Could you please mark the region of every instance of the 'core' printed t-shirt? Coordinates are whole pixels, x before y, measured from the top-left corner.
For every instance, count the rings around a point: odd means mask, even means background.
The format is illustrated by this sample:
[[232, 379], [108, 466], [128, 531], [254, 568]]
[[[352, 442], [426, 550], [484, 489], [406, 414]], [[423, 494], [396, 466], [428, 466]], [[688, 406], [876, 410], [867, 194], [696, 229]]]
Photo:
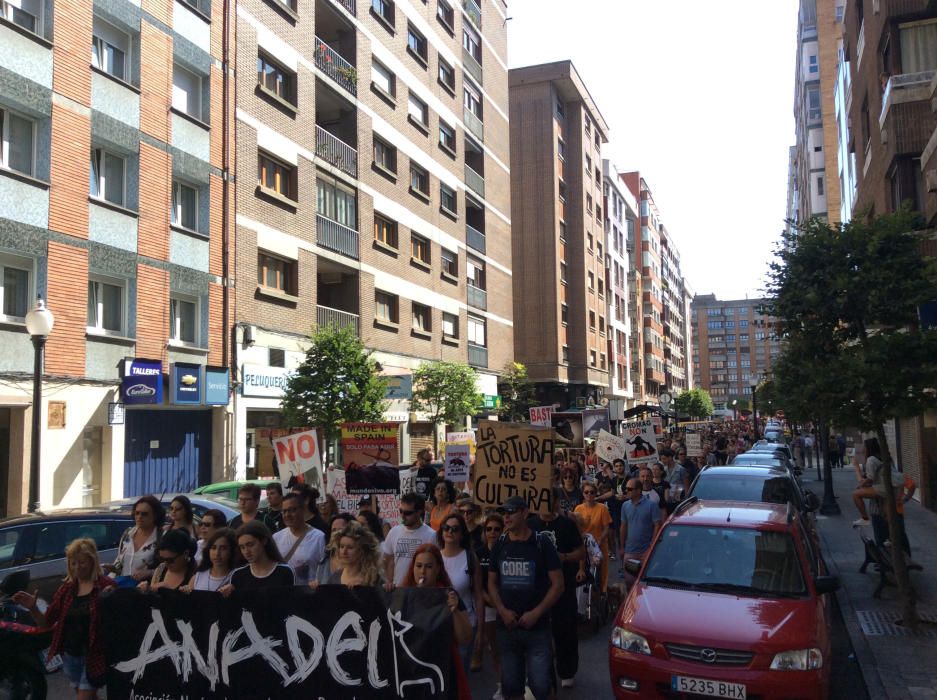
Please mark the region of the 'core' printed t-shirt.
[[561, 569], [561, 565], [556, 549], [548, 538], [538, 535], [533, 531], [527, 540], [512, 540], [506, 535], [501, 537], [495, 544], [492, 550], [490, 560], [490, 570], [497, 575], [499, 595], [505, 607], [520, 615], [535, 608], [543, 599], [550, 586], [548, 572]]

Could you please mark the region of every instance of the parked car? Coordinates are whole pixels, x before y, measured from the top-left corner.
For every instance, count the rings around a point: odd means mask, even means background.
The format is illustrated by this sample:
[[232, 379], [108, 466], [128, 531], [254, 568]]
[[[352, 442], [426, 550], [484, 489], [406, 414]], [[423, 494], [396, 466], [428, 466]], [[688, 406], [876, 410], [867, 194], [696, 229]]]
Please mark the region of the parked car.
[[116, 550], [121, 534], [134, 523], [130, 511], [105, 508], [81, 508], [77, 509], [15, 516], [0, 520], [0, 581], [14, 571], [29, 570], [31, 579], [30, 588], [36, 587], [43, 598], [49, 602], [67, 573], [65, 548], [73, 540], [80, 537], [89, 537], [95, 540], [102, 562], [112, 562], [116, 556]]
[[[240, 513], [238, 503], [222, 496], [211, 494], [203, 494], [188, 493], [180, 495], [186, 495], [192, 503], [195, 522], [199, 522], [206, 509], [216, 509], [221, 511], [229, 521]], [[130, 513], [137, 498], [126, 498], [108, 502], [100, 507], [109, 508], [113, 510]], [[160, 502], [168, 509], [171, 502], [177, 493], [161, 494]]]
[[805, 530], [801, 515], [790, 505], [690, 500], [681, 505], [662, 527], [643, 565], [635, 559], [625, 562], [626, 569], [638, 578], [617, 613], [609, 645], [610, 680], [617, 699], [699, 697], [779, 699], [828, 697], [830, 679], [830, 610], [826, 595], [839, 586], [837, 577], [828, 576], [821, 558]]
[[789, 446], [785, 443], [768, 441], [767, 439], [756, 441], [748, 452], [759, 453], [768, 453], [776, 455], [783, 455], [788, 459], [793, 461], [793, 454]]
[[750, 451], [737, 455], [732, 462], [732, 466], [761, 466], [783, 468], [788, 470], [793, 476], [797, 477], [802, 473], [794, 461], [779, 453], [765, 452], [754, 452]]
[[206, 494], [223, 496], [236, 503], [238, 490], [242, 485], [249, 484], [257, 484], [262, 490], [261, 503], [261, 507], [266, 507], [265, 489], [267, 485], [276, 480], [270, 479], [249, 479], [247, 480], [242, 480], [219, 482], [198, 487], [194, 490], [193, 494]]

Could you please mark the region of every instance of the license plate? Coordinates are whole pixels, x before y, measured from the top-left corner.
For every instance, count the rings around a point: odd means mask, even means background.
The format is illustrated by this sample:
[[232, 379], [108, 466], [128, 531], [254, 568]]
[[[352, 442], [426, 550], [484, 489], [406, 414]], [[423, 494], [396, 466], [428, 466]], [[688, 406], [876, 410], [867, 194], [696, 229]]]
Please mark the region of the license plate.
[[746, 700], [746, 685], [699, 678], [673, 675], [671, 687], [673, 691], [737, 700]]

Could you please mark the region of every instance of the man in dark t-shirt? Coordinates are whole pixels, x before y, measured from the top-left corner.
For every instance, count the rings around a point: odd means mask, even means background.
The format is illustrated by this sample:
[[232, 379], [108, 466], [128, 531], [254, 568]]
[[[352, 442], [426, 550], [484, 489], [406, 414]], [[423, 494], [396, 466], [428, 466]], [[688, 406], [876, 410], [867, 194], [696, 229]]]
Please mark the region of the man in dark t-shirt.
[[488, 578], [489, 595], [498, 614], [497, 637], [502, 654], [502, 692], [506, 698], [522, 698], [525, 691], [525, 679], [537, 700], [547, 700], [551, 692], [552, 655], [550, 611], [562, 595], [564, 588], [563, 573], [556, 549], [549, 538], [534, 532], [527, 524], [528, 507], [525, 497], [511, 496], [497, 511], [504, 517], [506, 533], [492, 548]]
[[551, 624], [556, 656], [555, 660], [556, 670], [563, 688], [573, 688], [579, 660], [578, 647], [576, 586], [581, 563], [585, 558], [585, 550], [580, 532], [574, 521], [561, 513], [560, 505], [561, 489], [555, 489], [553, 496], [553, 512], [543, 516], [533, 516], [527, 520], [529, 527], [552, 541], [557, 550], [562, 567], [564, 580], [564, 592], [551, 611]]
[[413, 466], [413, 472], [412, 479], [414, 492], [426, 499], [431, 496], [430, 485], [435, 481], [438, 476], [438, 470], [432, 464], [435, 456], [433, 450], [429, 448], [422, 448], [417, 454], [417, 459]]

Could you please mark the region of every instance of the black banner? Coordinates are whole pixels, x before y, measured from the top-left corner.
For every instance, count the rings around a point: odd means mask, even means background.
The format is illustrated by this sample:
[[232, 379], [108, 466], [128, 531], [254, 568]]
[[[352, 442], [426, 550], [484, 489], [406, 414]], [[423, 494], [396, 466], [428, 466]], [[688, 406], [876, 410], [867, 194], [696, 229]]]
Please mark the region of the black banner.
[[145, 594], [133, 589], [120, 589], [102, 597], [101, 610], [108, 666], [107, 695], [110, 700], [177, 700], [301, 698], [315, 700], [402, 698], [424, 700], [452, 697], [450, 666], [452, 625], [443, 589], [397, 589], [388, 595], [375, 588], [349, 588], [342, 586], [320, 586], [317, 591], [302, 587], [238, 594], [226, 599], [216, 593], [163, 591]]

